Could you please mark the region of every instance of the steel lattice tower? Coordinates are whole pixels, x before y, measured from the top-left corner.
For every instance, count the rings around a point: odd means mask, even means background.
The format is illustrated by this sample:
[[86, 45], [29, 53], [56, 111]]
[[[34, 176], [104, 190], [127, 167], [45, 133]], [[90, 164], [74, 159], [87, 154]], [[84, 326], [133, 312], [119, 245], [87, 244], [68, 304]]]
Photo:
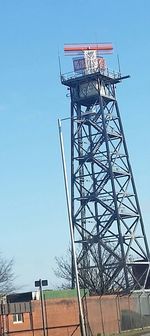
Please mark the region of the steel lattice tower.
[[[72, 218], [74, 230], [74, 239], [78, 246], [77, 253], [78, 267], [83, 277], [85, 276], [88, 269], [93, 269], [97, 277], [100, 277], [102, 292], [113, 291], [129, 291], [132, 289], [142, 289], [149, 286], [149, 250], [136, 189], [131, 166], [115, 91], [116, 85], [129, 76], [123, 77], [119, 74], [109, 72], [102, 63], [103, 59], [98, 60], [97, 50], [107, 50], [107, 47], [96, 45], [84, 45], [75, 47], [66, 46], [66, 51], [79, 51], [84, 54], [84, 58], [76, 60], [78, 63], [78, 69], [84, 65], [84, 70], [75, 73], [75, 76], [61, 76], [62, 84], [66, 85], [70, 90], [71, 102], [71, 200]], [[72, 285], [74, 285], [74, 271], [72, 274]]]

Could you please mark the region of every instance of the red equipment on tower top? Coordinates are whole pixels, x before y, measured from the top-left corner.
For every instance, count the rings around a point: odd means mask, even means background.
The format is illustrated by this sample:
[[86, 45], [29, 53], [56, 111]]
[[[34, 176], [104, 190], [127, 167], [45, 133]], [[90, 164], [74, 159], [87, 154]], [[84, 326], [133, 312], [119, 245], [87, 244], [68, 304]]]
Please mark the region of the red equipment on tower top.
[[66, 55], [75, 54], [80, 54], [86, 51], [98, 51], [103, 54], [108, 54], [112, 52], [113, 48], [112, 44], [110, 43], [90, 43], [88, 44], [84, 43], [82, 44], [65, 44], [64, 47], [64, 51]]

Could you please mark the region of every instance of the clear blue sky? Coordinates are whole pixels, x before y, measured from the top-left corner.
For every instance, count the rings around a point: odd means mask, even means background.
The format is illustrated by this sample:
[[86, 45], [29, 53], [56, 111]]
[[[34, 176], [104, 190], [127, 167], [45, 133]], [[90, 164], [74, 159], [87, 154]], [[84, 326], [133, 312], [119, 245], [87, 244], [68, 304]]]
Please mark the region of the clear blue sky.
[[[52, 269], [55, 265], [53, 257], [62, 255], [69, 245], [69, 233], [64, 194], [57, 126], [57, 118], [69, 116], [69, 100], [66, 96], [66, 88], [62, 87], [59, 80], [58, 57], [58, 48], [60, 52], [64, 71], [71, 71], [71, 61], [63, 57], [63, 43], [90, 42], [100, 42], [111, 41], [114, 46], [114, 55], [110, 57], [111, 68], [116, 66], [116, 52], [119, 52], [122, 74], [131, 74], [131, 79], [123, 82], [118, 88], [118, 98], [130, 155], [149, 242], [150, 242], [149, 210], [150, 206], [150, 172], [149, 168], [150, 160], [149, 140], [150, 126], [149, 92], [150, 88], [150, 18], [150, 1], [128, 0], [124, 1], [118, 0], [101, 1], [97, 0], [62, 0], [0, 0], [0, 7], [0, 221], [1, 229], [0, 250], [3, 256], [9, 258], [13, 257], [15, 262], [16, 283], [23, 290], [28, 290], [33, 288], [34, 281], [40, 277], [49, 279], [50, 287], [54, 287], [57, 281], [54, 277]], [[68, 134], [66, 125], [66, 142], [68, 145]]]

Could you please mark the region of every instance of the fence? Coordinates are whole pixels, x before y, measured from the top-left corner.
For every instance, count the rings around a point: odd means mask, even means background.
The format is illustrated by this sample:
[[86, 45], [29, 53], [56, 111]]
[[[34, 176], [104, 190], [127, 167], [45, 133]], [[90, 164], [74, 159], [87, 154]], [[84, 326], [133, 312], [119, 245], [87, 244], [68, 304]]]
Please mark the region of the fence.
[[[107, 334], [119, 333], [123, 331], [140, 328], [143, 329], [150, 326], [150, 292], [134, 292], [133, 294], [126, 296], [117, 296], [109, 295], [111, 296], [91, 297], [85, 299], [86, 303], [86, 309], [85, 316], [87, 316], [86, 323], [88, 324], [93, 335], [102, 334], [104, 335]], [[85, 301], [83, 305], [85, 310]]]
[[[150, 292], [138, 293], [140, 292], [134, 292], [134, 294], [127, 296], [115, 296], [111, 295], [98, 297], [99, 296], [87, 297], [83, 297], [83, 305], [87, 335], [92, 336], [116, 334], [126, 330], [141, 328], [141, 329], [150, 326]], [[0, 313], [0, 335], [27, 336], [43, 336], [43, 327], [40, 300], [36, 300], [29, 303], [9, 304], [1, 306]], [[45, 300], [46, 330], [46, 336], [80, 336], [79, 320], [77, 298], [55, 298]]]

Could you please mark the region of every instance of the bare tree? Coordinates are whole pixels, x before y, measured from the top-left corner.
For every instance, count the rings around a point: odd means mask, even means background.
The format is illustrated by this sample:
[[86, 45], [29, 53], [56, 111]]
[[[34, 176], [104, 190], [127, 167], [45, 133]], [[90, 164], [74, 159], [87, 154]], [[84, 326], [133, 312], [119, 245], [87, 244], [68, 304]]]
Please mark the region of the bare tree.
[[[85, 269], [78, 263], [78, 269], [80, 285], [80, 288], [87, 288], [92, 295], [99, 295], [111, 293], [115, 293], [120, 291], [120, 281], [122, 285], [122, 292], [125, 286], [124, 281], [124, 277], [121, 271], [114, 279], [114, 286], [110, 285], [111, 281], [110, 280], [113, 276], [112, 272], [112, 268], [105, 268], [105, 262], [107, 258], [110, 258], [109, 262], [113, 264], [115, 260], [114, 260], [113, 256], [110, 257], [109, 253], [105, 250], [103, 250], [103, 254], [102, 258], [103, 262], [102, 265], [99, 265], [99, 259], [96, 251], [93, 246], [92, 251], [93, 257], [97, 263], [98, 267], [96, 268], [90, 266]], [[53, 273], [60, 279], [63, 280], [60, 288], [66, 289], [71, 287], [72, 278], [71, 255], [71, 249], [69, 248], [65, 256], [61, 257], [55, 257], [56, 264], [56, 268]]]
[[15, 290], [14, 283], [14, 278], [13, 263], [13, 259], [8, 260], [2, 257], [2, 255], [0, 255], [0, 296], [3, 296], [8, 294], [14, 291]]

